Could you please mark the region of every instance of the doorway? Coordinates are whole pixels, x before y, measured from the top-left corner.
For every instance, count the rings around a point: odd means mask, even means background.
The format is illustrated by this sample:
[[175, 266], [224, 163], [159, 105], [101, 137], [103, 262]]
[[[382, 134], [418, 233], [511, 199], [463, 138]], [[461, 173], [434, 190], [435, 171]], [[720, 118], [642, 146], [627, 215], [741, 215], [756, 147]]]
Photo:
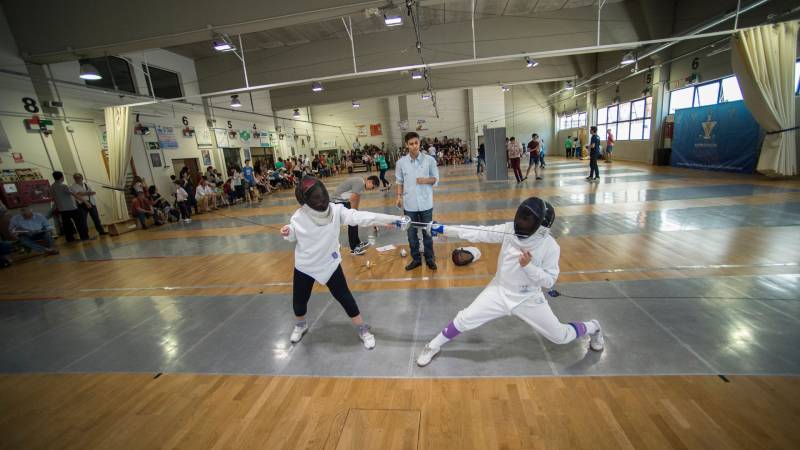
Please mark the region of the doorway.
[[174, 171], [176, 178], [180, 178], [180, 174], [184, 167], [187, 167], [189, 171], [189, 178], [192, 183], [196, 186], [199, 181], [201, 174], [199, 168], [199, 161], [195, 158], [188, 158], [184, 159], [172, 159], [172, 163]]
[[273, 148], [269, 147], [251, 147], [251, 157], [254, 167], [259, 164], [265, 170], [274, 170], [274, 165], [275, 161], [274, 152]]
[[242, 162], [239, 148], [223, 148], [223, 154], [226, 166], [227, 173], [230, 173], [230, 169], [234, 167], [238, 167], [241, 171]]

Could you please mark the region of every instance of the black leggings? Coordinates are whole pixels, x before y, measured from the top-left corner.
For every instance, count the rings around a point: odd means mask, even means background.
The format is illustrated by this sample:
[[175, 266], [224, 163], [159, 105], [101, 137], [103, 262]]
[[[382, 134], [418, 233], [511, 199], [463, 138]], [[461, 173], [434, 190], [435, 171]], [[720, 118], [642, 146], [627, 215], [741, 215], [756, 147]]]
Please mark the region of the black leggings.
[[389, 186], [390, 183], [389, 182], [385, 177], [385, 175], [388, 169], [380, 169], [380, 175], [379, 177], [384, 187], [387, 186]]
[[[334, 298], [341, 304], [350, 318], [357, 317], [360, 313], [358, 307], [354, 298], [348, 287], [340, 264], [326, 284]], [[293, 307], [295, 316], [302, 317], [306, 315], [307, 311], [307, 306], [315, 280], [310, 276], [294, 268], [293, 293]]]

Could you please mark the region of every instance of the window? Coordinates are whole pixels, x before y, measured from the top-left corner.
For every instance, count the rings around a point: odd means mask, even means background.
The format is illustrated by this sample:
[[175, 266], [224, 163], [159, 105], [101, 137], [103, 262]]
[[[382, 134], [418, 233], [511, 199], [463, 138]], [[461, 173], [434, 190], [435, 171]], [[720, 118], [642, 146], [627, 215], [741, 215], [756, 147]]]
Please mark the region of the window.
[[128, 61], [122, 58], [113, 56], [105, 57], [79, 59], [79, 64], [90, 64], [95, 67], [102, 78], [98, 80], [84, 80], [86, 85], [101, 88], [117, 90], [132, 93], [137, 93]]
[[697, 86], [695, 93], [694, 106], [704, 106], [717, 104], [719, 100], [720, 82], [714, 82], [714, 83]]
[[576, 112], [572, 114], [567, 114], [559, 116], [558, 125], [560, 130], [583, 127], [587, 126], [587, 112], [580, 113]]
[[679, 89], [671, 92], [670, 97], [670, 106], [669, 113], [674, 114], [677, 109], [691, 108], [693, 105], [694, 87], [686, 87], [688, 88]]
[[736, 76], [732, 76], [695, 86], [690, 86], [672, 91], [670, 94], [670, 104], [669, 113], [674, 114], [677, 109], [705, 106], [725, 102], [742, 100], [743, 98]]
[[720, 101], [724, 102], [742, 100], [743, 98], [740, 88], [737, 81], [736, 77], [729, 77], [722, 80], [722, 91]]
[[[180, 80], [178, 73], [143, 64], [142, 67], [144, 72], [148, 90], [148, 95], [153, 96], [153, 86], [155, 86], [155, 96], [161, 98], [175, 98], [183, 96]], [[149, 78], [147, 75], [149, 69]]]
[[617, 141], [629, 140], [650, 140], [650, 126], [652, 106], [652, 97], [647, 97], [598, 109], [598, 131], [600, 136], [604, 136], [605, 131], [610, 129], [612, 133]]
[[795, 77], [796, 95], [800, 95], [800, 60], [796, 60], [795, 71]]

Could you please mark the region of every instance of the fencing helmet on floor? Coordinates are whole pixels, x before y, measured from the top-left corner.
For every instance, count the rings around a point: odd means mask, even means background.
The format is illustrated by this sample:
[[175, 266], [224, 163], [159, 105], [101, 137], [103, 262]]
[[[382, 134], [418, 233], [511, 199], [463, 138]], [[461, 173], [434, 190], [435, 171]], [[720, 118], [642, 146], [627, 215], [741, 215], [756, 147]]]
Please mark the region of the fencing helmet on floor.
[[553, 206], [539, 197], [530, 197], [522, 202], [519, 206], [515, 215], [514, 222], [514, 232], [518, 238], [524, 239], [536, 233], [540, 226], [550, 228], [555, 220], [555, 214]]
[[328, 192], [324, 184], [318, 178], [311, 176], [305, 175], [295, 189], [295, 196], [300, 205], [307, 205], [314, 210], [321, 212], [327, 211], [330, 200]]
[[462, 247], [454, 249], [451, 256], [453, 263], [457, 266], [464, 266], [469, 264], [480, 259], [481, 255], [480, 250], [476, 247]]

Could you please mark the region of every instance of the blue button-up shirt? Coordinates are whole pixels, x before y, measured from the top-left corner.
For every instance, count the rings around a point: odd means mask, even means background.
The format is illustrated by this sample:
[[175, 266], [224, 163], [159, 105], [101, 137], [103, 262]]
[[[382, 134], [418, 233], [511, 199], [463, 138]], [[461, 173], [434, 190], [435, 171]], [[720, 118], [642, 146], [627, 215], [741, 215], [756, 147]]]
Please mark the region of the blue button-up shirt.
[[[433, 208], [433, 187], [438, 186], [439, 176], [436, 160], [432, 157], [421, 152], [417, 158], [413, 160], [408, 154], [397, 161], [395, 174], [397, 184], [403, 185], [403, 208], [407, 211], [425, 211]], [[426, 184], [417, 185], [416, 179], [419, 178], [428, 178], [433, 176], [436, 180], [434, 185]]]
[[37, 232], [51, 229], [52, 228], [48, 220], [41, 214], [37, 213], [33, 213], [31, 219], [25, 219], [20, 213], [11, 218], [9, 229], [12, 231], [20, 231]]

